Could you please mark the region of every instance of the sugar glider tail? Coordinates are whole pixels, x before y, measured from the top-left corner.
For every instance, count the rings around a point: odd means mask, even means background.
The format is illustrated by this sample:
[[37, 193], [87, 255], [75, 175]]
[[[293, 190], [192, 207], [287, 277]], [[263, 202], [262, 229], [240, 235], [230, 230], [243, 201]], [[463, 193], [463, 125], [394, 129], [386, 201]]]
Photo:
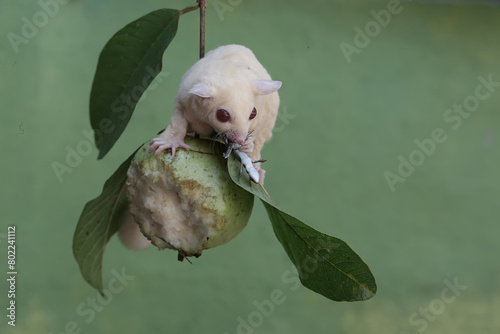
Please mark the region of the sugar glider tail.
[[152, 245], [150, 240], [147, 239], [140, 230], [138, 225], [130, 213], [128, 209], [124, 211], [124, 212], [120, 220], [121, 225], [118, 234], [119, 238], [124, 246], [130, 249], [137, 250], [142, 250], [147, 248]]

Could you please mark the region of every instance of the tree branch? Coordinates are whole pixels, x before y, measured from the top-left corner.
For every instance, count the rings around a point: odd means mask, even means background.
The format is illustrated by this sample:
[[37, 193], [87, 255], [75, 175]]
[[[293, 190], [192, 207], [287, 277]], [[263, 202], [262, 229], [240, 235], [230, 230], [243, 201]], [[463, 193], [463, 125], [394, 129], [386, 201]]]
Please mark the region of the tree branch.
[[205, 11], [207, 4], [207, 0], [198, 0], [198, 4], [200, 8], [200, 59], [204, 57], [205, 51]]

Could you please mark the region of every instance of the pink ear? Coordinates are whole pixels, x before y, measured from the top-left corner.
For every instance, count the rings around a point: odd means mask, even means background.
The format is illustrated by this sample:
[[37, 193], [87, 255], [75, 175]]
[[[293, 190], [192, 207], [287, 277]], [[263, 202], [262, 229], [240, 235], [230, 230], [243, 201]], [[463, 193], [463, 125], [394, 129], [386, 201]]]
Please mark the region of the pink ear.
[[206, 83], [199, 83], [189, 90], [189, 93], [199, 96], [203, 98], [210, 98], [211, 96], [211, 87]]
[[282, 85], [282, 82], [278, 81], [266, 80], [259, 80], [254, 80], [254, 84], [257, 91], [259, 95], [265, 95], [270, 94], [277, 91]]

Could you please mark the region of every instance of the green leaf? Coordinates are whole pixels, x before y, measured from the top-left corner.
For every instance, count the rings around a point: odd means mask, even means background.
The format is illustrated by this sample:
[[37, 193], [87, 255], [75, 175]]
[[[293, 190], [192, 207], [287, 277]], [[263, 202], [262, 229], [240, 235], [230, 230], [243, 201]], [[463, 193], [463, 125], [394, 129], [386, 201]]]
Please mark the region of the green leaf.
[[73, 251], [75, 258], [79, 265], [82, 275], [87, 282], [102, 293], [103, 288], [102, 279], [102, 271], [103, 255], [105, 250], [106, 244], [113, 234], [116, 233], [119, 227], [119, 219], [123, 211], [127, 206], [127, 201], [125, 193], [125, 183], [127, 176], [127, 171], [135, 152], [126, 160], [120, 166], [106, 182], [100, 195], [96, 198], [86, 203], [79, 219], [73, 238]]
[[120, 30], [107, 42], [100, 55], [92, 87], [90, 99], [90, 117], [92, 128], [94, 129], [96, 146], [100, 151], [97, 159], [103, 158], [122, 134], [130, 119], [138, 101], [153, 80], [162, 69], [162, 55], [176, 34], [180, 15], [188, 10], [161, 9], [152, 12], [130, 23]]
[[334, 301], [361, 301], [369, 299], [374, 296], [377, 290], [375, 279], [369, 268], [355, 252], [342, 240], [319, 232], [278, 208], [263, 186], [259, 184], [252, 183], [244, 170], [240, 177], [240, 164], [232, 154], [228, 161], [228, 169], [233, 181], [249, 192], [257, 196], [262, 200], [272, 224], [275, 234], [298, 271], [301, 282], [304, 286]]

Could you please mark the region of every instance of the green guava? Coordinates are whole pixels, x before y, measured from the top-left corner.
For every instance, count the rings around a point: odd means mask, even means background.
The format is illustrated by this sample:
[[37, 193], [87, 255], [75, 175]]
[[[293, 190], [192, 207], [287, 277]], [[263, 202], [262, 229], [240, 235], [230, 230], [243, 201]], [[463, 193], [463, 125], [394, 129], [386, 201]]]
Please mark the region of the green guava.
[[253, 206], [253, 195], [241, 188], [232, 181], [227, 170], [226, 160], [222, 159], [222, 153], [218, 152], [211, 141], [187, 136], [185, 142], [192, 150], [179, 149], [173, 158], [169, 149], [156, 156], [149, 149], [149, 141], [137, 151], [128, 171], [127, 190], [130, 212], [145, 237], [160, 249], [170, 248], [179, 251], [179, 261], [188, 256], [200, 256], [203, 250], [225, 244], [241, 232], [248, 222]]

